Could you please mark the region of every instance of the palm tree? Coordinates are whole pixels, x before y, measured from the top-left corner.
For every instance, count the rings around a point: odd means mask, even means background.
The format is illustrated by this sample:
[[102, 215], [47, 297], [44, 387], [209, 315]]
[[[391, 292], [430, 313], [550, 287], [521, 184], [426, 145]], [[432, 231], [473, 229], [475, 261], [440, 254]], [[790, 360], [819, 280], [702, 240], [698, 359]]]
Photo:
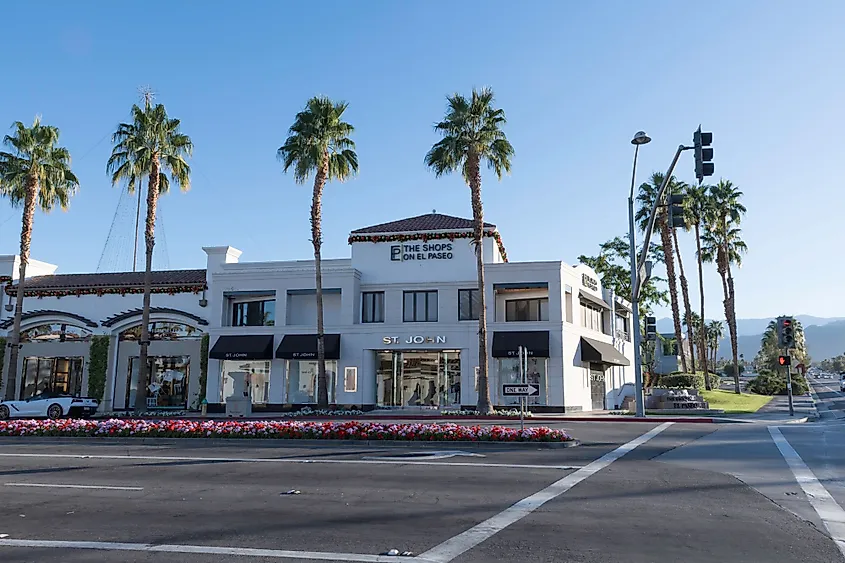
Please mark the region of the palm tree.
[[[706, 221], [712, 210], [712, 200], [709, 193], [709, 187], [705, 185], [687, 186], [685, 205], [686, 223], [694, 228], [696, 243], [696, 259], [698, 272], [700, 307], [700, 319], [705, 319], [705, 299], [703, 277], [703, 265], [701, 245], [701, 228], [706, 225]], [[704, 331], [701, 331], [698, 338], [699, 352], [703, 373], [708, 374], [708, 357]], [[705, 378], [707, 387], [709, 390], [709, 379]]]
[[[735, 294], [734, 283], [731, 271], [731, 264], [741, 265], [741, 257], [747, 250], [747, 246], [741, 237], [741, 230], [738, 225], [747, 208], [739, 201], [742, 194], [730, 181], [720, 180], [721, 181], [710, 189], [713, 200], [713, 211], [709, 218], [708, 227], [704, 234], [702, 252], [704, 261], [715, 262], [722, 281], [724, 297], [724, 305], [731, 343], [733, 366], [738, 365], [738, 348], [735, 309]], [[741, 394], [738, 370], [735, 370], [735, 393]]]
[[0, 191], [15, 205], [23, 205], [20, 247], [20, 261], [13, 329], [9, 339], [10, 355], [5, 396], [7, 400], [15, 400], [20, 335], [27, 263], [28, 265], [36, 204], [46, 214], [58, 205], [63, 210], [68, 209], [69, 201], [79, 187], [79, 182], [70, 167], [71, 158], [68, 150], [57, 145], [61, 133], [55, 126], [43, 125], [38, 116], [31, 127], [27, 127], [21, 122], [15, 122], [12, 127], [13, 134], [4, 136], [3, 144], [9, 148], [11, 152], [0, 152]]
[[[688, 371], [685, 351], [682, 345], [682, 337], [674, 259], [673, 242], [671, 232], [672, 228], [668, 221], [665, 204], [657, 207], [656, 226], [660, 233], [665, 259], [665, 264], [669, 289], [675, 336], [678, 345], [682, 368], [684, 372]], [[663, 183], [664, 175], [658, 172], [654, 172], [649, 181], [641, 184], [637, 198], [639, 205], [635, 218], [641, 231], [645, 231], [660, 187]], [[675, 193], [677, 189], [677, 182], [673, 176], [668, 183], [668, 193]]]
[[277, 151], [277, 156], [283, 164], [285, 173], [292, 167], [296, 183], [304, 184], [313, 172], [314, 180], [310, 217], [311, 225], [311, 238], [314, 250], [317, 312], [317, 317], [318, 405], [324, 407], [329, 405], [327, 380], [326, 375], [322, 275], [321, 269], [322, 219], [322, 198], [325, 185], [330, 180], [344, 181], [358, 172], [358, 160], [354, 142], [349, 138], [354, 130], [353, 126], [341, 119], [348, 106], [346, 102], [334, 102], [326, 97], [320, 96], [309, 99], [304, 109], [297, 114], [284, 143]]
[[[692, 312], [690, 304], [688, 283], [685, 275], [681, 253], [678, 239], [677, 228], [670, 226], [671, 233], [678, 263], [679, 277], [682, 293], [684, 308], [684, 323], [687, 327], [687, 333], [689, 341], [689, 350], [690, 358], [689, 363], [690, 371], [694, 374], [696, 371], [695, 340], [693, 336], [693, 330], [694, 324], [689, 322]], [[689, 186], [685, 183], [679, 182], [669, 187], [675, 191], [669, 193], [685, 194]], [[685, 210], [682, 218], [684, 222], [683, 229], [688, 232], [690, 225]]]
[[148, 181], [146, 204], [145, 235], [146, 257], [138, 376], [135, 410], [139, 412], [146, 408], [146, 393], [149, 374], [148, 348], [152, 283], [152, 263], [155, 241], [154, 234], [158, 197], [169, 190], [171, 179], [185, 192], [190, 188], [190, 168], [185, 159], [192, 154], [193, 147], [191, 139], [180, 131], [180, 120], [169, 118], [163, 104], [152, 105], [152, 94], [146, 93], [143, 108], [133, 104], [131, 111], [132, 122], [120, 123], [112, 138], [114, 146], [106, 167], [113, 185], [127, 180], [129, 194], [140, 187], [145, 176]]
[[707, 341], [710, 353], [711, 353], [711, 364], [713, 367], [712, 371], [715, 371], [715, 367], [717, 359], [719, 345], [724, 335], [724, 326], [721, 321], [713, 320], [706, 324]]
[[438, 176], [460, 170], [470, 190], [473, 215], [474, 242], [477, 262], [477, 274], [480, 299], [479, 320], [479, 368], [477, 410], [481, 413], [492, 413], [489, 387], [487, 353], [486, 301], [482, 245], [483, 235], [483, 209], [481, 193], [481, 174], [480, 167], [482, 159], [494, 171], [499, 179], [511, 170], [511, 159], [515, 151], [501, 128], [506, 122], [504, 111], [493, 107], [494, 93], [489, 87], [473, 91], [469, 100], [459, 93], [447, 97], [448, 105], [445, 118], [435, 125], [435, 130], [443, 136], [425, 155], [425, 163]]

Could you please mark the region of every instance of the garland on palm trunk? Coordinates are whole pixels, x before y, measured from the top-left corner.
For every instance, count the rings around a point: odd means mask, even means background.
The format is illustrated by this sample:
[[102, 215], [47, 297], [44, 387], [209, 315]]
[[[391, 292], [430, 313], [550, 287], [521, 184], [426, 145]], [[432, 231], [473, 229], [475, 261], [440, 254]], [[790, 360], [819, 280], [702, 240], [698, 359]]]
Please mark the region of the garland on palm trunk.
[[[456, 239], [470, 239], [474, 238], [474, 233], [470, 231], [452, 231], [448, 232], [405, 233], [385, 235], [383, 234], [354, 234], [349, 236], [348, 241], [350, 245], [356, 242], [369, 242], [373, 243], [394, 242], [406, 242], [416, 240], [421, 240], [425, 242], [432, 240], [446, 240], [453, 241]], [[485, 230], [482, 236], [493, 238], [496, 243], [502, 258], [503, 262], [508, 262], [507, 254], [500, 235], [496, 230]]]

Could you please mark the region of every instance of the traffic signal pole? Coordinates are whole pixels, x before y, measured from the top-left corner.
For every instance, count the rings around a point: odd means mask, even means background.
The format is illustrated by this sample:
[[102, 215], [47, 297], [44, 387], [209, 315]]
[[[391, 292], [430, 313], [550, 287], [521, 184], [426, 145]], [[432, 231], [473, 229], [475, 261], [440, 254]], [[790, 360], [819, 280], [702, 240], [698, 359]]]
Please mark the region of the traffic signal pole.
[[[788, 361], [786, 367], [787, 383], [787, 390], [789, 409], [789, 413], [791, 417], [794, 416], [793, 391], [792, 387], [791, 368]], [[784, 349], [785, 355], [789, 355], [789, 349]]]

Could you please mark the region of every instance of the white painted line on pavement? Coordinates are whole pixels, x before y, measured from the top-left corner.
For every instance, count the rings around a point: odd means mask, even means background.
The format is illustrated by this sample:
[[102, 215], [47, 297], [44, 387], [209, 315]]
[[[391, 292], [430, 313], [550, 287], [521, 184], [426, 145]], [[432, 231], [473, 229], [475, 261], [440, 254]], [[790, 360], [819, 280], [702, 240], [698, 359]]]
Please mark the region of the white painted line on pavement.
[[226, 462], [251, 463], [333, 464], [390, 465], [412, 465], [435, 466], [472, 467], [562, 470], [581, 469], [582, 465], [559, 465], [488, 463], [408, 460], [398, 460], [394, 458], [387, 460], [372, 460], [368, 459], [360, 460], [313, 459], [267, 458], [192, 457], [184, 456], [151, 456], [117, 455], [52, 454], [21, 453], [0, 453], [0, 457], [17, 458], [93, 459], [114, 460], [171, 461]]
[[[222, 555], [313, 560], [353, 562], [391, 562], [395, 563], [403, 559], [392, 556], [383, 556], [363, 554], [318, 552], [251, 548], [206, 546], [198, 545], [180, 545], [106, 542], [0, 539], [0, 547], [17, 547], [73, 549], [114, 551], [155, 552], [194, 554]], [[412, 560], [424, 563], [435, 563], [423, 558], [417, 557]]]
[[118, 486], [79, 485], [71, 484], [53, 484], [31, 483], [6, 483], [3, 485], [10, 487], [25, 487], [48, 488], [88, 489], [112, 490], [127, 491], [142, 491], [144, 487]]
[[770, 425], [768, 428], [773, 440], [793, 474], [796, 480], [806, 495], [809, 502], [822, 520], [841, 553], [845, 558], [845, 511], [819, 481], [797, 452], [789, 443], [778, 428]]
[[553, 500], [584, 480], [606, 467], [671, 426], [673, 422], [666, 422], [610, 452], [577, 471], [559, 480], [540, 491], [523, 499], [496, 515], [423, 553], [420, 557], [438, 563], [448, 563], [496, 534], [507, 527], [527, 516], [547, 502]]

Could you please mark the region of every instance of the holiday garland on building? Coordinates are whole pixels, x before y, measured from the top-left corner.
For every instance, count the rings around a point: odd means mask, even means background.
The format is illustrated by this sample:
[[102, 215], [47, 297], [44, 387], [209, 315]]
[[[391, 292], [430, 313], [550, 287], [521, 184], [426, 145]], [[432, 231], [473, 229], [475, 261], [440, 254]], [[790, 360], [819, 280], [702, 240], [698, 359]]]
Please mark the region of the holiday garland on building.
[[[102, 296], [109, 295], [143, 294], [144, 290], [143, 287], [125, 287], [99, 287], [77, 288], [61, 288], [41, 289], [35, 288], [31, 289], [25, 288], [24, 293], [25, 297], [36, 297], [40, 298], [49, 297], [58, 297], [92, 295]], [[182, 293], [190, 293], [199, 294], [207, 287], [203, 284], [196, 284], [193, 285], [153, 287], [150, 293], [157, 294], [165, 294], [174, 295]], [[6, 288], [6, 294], [12, 296], [16, 295], [17, 287], [11, 286]]]
[[[456, 239], [470, 239], [474, 238], [474, 233], [470, 231], [454, 231], [448, 232], [407, 233], [384, 235], [386, 234], [354, 234], [349, 236], [348, 241], [350, 245], [357, 242], [369, 242], [373, 243], [396, 242], [405, 242], [419, 240], [426, 242], [433, 240], [446, 240], [453, 241]], [[498, 231], [490, 230], [485, 230], [482, 236], [494, 238], [504, 262], [508, 262], [507, 254], [500, 235]]]

